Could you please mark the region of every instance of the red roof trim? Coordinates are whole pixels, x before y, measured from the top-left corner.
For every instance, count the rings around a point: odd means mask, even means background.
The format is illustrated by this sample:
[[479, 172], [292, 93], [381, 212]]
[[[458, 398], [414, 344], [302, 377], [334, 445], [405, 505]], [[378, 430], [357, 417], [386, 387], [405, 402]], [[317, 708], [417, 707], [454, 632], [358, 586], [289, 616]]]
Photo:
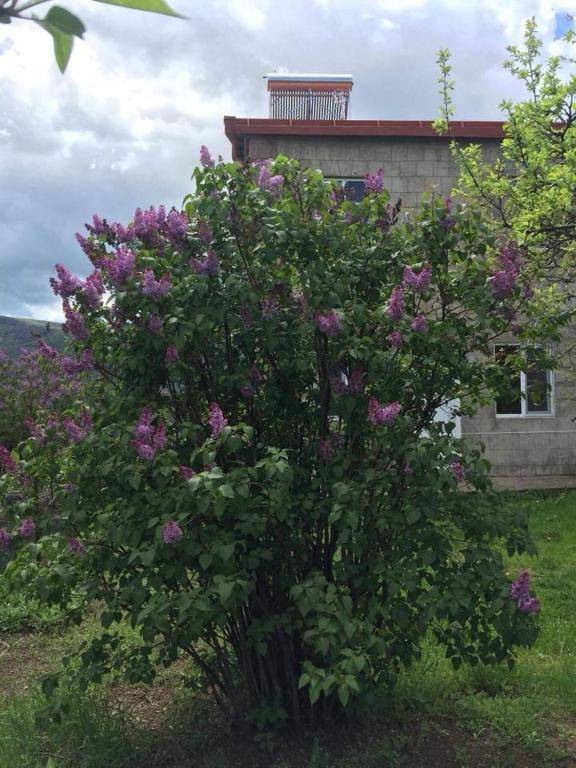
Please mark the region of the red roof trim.
[[226, 116], [224, 122], [226, 135], [232, 144], [234, 158], [236, 154], [237, 139], [257, 135], [297, 135], [320, 136], [379, 136], [416, 137], [446, 139], [450, 137], [476, 139], [496, 139], [500, 140], [504, 139], [503, 121], [450, 121], [450, 135], [438, 135], [434, 129], [432, 121], [353, 120], [297, 120], [287, 119], [241, 118]]

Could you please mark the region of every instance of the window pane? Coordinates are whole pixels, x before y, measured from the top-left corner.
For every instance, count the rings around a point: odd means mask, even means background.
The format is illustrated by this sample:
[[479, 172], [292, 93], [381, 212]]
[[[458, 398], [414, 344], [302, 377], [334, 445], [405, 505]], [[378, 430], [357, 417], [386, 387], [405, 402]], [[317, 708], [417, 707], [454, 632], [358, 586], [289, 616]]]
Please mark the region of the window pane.
[[[499, 415], [522, 415], [522, 409], [521, 377], [519, 373], [511, 371], [509, 375], [506, 388], [501, 395], [496, 401], [496, 413]], [[507, 362], [507, 358], [518, 353], [518, 347], [511, 345], [500, 345], [495, 348], [496, 360], [504, 366]]]
[[546, 413], [550, 412], [550, 405], [549, 382], [548, 372], [540, 368], [533, 366], [527, 370], [526, 375], [527, 399], [527, 411], [530, 413]]
[[346, 199], [350, 201], [357, 202], [361, 201], [364, 196], [364, 182], [361, 180], [347, 180], [343, 182], [344, 191]]

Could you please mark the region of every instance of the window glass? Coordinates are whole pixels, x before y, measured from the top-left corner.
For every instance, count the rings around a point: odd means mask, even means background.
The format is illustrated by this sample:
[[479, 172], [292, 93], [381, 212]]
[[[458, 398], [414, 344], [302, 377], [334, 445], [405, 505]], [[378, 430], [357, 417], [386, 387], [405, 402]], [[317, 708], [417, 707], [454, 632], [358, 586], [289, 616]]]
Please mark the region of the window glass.
[[363, 180], [344, 180], [342, 183], [344, 189], [345, 199], [355, 202], [358, 202], [362, 200], [364, 196], [364, 184]]
[[[520, 373], [510, 372], [507, 389], [496, 401], [496, 413], [499, 415], [522, 415], [522, 400], [521, 377]], [[507, 358], [518, 353], [518, 347], [514, 345], [500, 345], [495, 347], [496, 361], [506, 366]]]
[[545, 370], [534, 365], [526, 370], [526, 401], [528, 413], [550, 413], [549, 373]]

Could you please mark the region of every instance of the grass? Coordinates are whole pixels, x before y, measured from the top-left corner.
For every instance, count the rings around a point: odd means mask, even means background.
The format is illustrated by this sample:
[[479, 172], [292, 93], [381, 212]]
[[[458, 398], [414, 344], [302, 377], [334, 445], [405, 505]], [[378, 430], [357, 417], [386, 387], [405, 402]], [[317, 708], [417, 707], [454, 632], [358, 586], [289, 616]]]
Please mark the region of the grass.
[[[162, 673], [153, 687], [123, 685], [117, 680], [81, 696], [72, 683], [64, 690], [61, 710], [33, 686], [40, 673], [55, 666], [64, 651], [96, 632], [96, 619], [78, 628], [63, 628], [59, 617], [36, 606], [25, 606], [14, 597], [0, 604], [0, 637], [8, 650], [0, 651], [0, 681], [8, 679], [0, 706], [0, 768], [223, 768], [438, 768], [528, 768], [575, 765], [576, 750], [576, 492], [549, 495], [537, 494], [510, 495], [510, 503], [528, 507], [532, 533], [539, 547], [539, 556], [515, 558], [508, 562], [511, 576], [526, 567], [533, 573], [535, 591], [542, 601], [539, 638], [533, 648], [520, 651], [515, 669], [478, 667], [453, 670], [436, 645], [426, 644], [421, 661], [400, 678], [392, 707], [387, 700], [375, 701], [362, 721], [295, 742], [282, 735], [262, 739], [258, 745], [251, 736], [232, 731], [220, 718], [207, 696], [182, 684], [194, 671], [178, 664]], [[34, 633], [14, 634], [15, 630], [31, 629]]]

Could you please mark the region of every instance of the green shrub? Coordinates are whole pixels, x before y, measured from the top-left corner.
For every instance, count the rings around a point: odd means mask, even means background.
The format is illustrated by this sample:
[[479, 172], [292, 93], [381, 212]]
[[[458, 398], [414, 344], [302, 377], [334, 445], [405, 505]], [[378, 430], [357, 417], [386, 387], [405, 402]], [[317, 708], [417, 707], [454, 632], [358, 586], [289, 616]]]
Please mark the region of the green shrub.
[[[154, 673], [151, 656], [169, 665], [183, 651], [199, 664], [218, 703], [229, 714], [247, 711], [258, 728], [330, 715], [378, 682], [390, 682], [419, 655], [423, 638], [431, 632], [454, 664], [512, 662], [515, 645], [533, 642], [536, 622], [511, 600], [499, 548], [503, 542], [511, 553], [530, 546], [522, 513], [502, 508], [487, 479], [487, 464], [478, 452], [452, 437], [452, 424], [435, 421], [436, 411], [445, 404], [467, 413], [505, 387], [511, 377], [489, 355], [491, 339], [510, 330], [532, 342], [554, 333], [554, 321], [523, 283], [522, 253], [514, 243], [496, 243], [475, 214], [433, 197], [412, 220], [399, 221], [399, 206], [389, 205], [378, 174], [367, 180], [368, 194], [360, 204], [344, 200], [330, 182], [284, 158], [254, 166], [220, 165], [196, 172], [197, 193], [186, 198], [184, 211], [138, 210], [127, 228], [95, 218], [82, 245], [96, 269], [84, 283], [60, 268], [55, 288], [63, 297], [68, 331], [76, 340], [79, 354], [89, 352], [102, 378], [92, 409], [93, 428], [73, 447], [66, 474], [72, 486], [59, 496], [63, 529], [73, 540], [58, 550], [57, 533], [43, 539], [43, 520], [37, 520], [38, 541], [23, 547], [8, 572], [34, 577], [46, 599], [58, 599], [80, 579], [88, 599], [102, 600], [104, 634], [81, 653], [85, 670], [95, 679], [122, 665], [131, 679], [150, 679]], [[114, 625], [126, 619], [142, 634], [142, 646], [124, 651]], [[522, 365], [520, 354], [508, 366]]]

